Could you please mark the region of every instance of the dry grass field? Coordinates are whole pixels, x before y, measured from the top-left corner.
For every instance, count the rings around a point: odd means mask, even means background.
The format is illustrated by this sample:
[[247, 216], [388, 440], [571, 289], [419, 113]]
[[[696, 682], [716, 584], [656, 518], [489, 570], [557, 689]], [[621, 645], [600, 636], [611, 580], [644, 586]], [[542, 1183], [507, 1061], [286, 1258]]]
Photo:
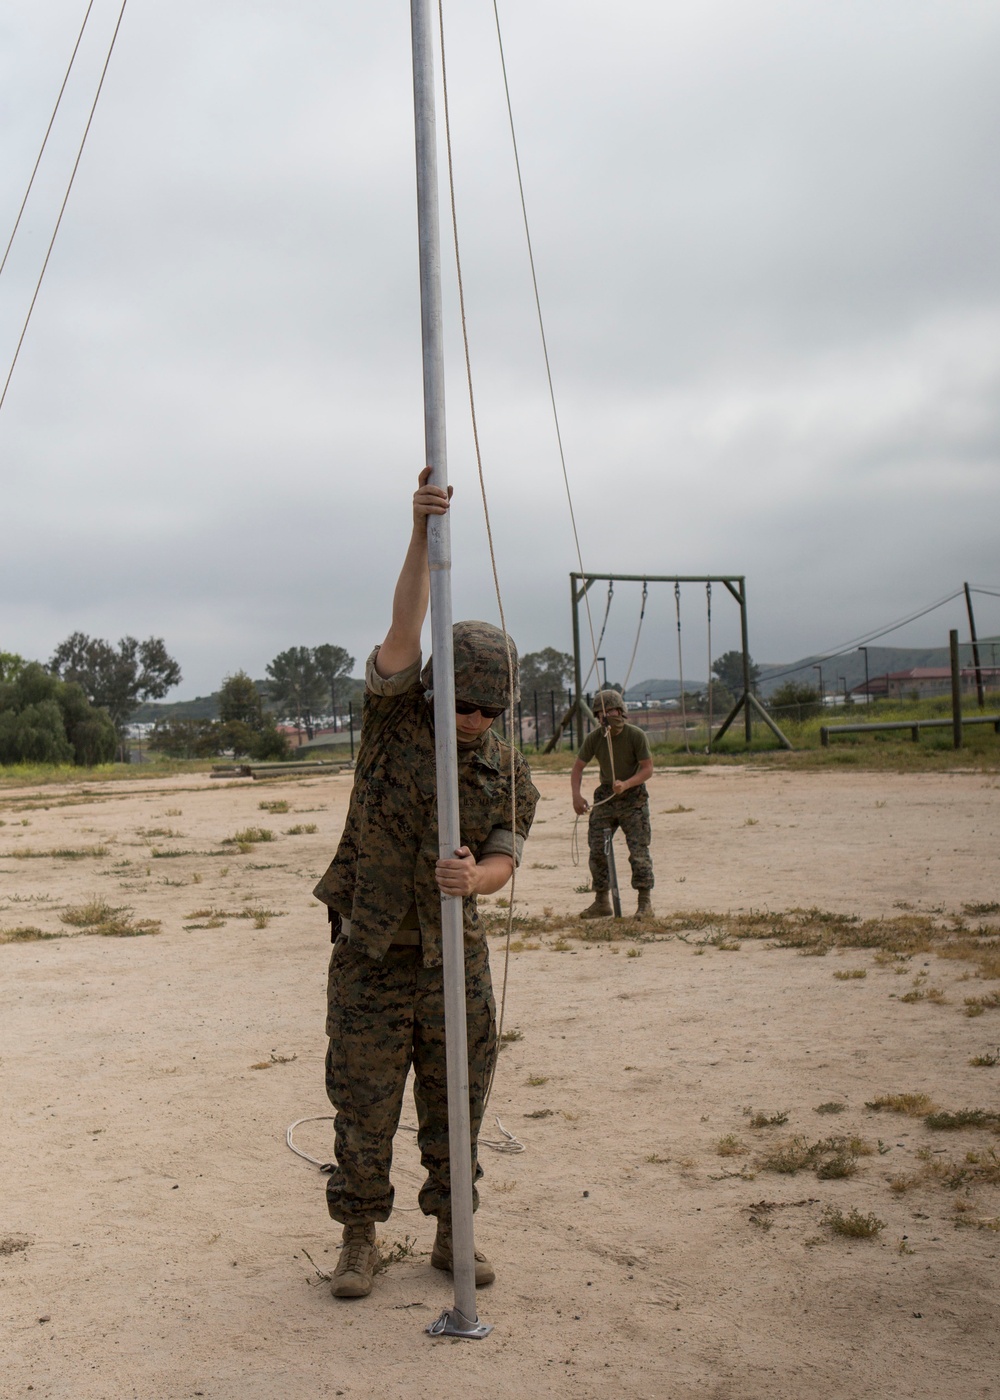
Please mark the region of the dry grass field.
[[[539, 776], [543, 800], [517, 885], [503, 1048], [485, 1137], [502, 1141], [493, 1114], [526, 1148], [518, 1156], [483, 1148], [486, 1177], [476, 1231], [499, 1276], [479, 1304], [495, 1332], [478, 1344], [431, 1340], [422, 1330], [451, 1300], [449, 1280], [429, 1267], [432, 1227], [414, 1207], [420, 1175], [408, 1108], [396, 1143], [397, 1212], [379, 1234], [388, 1261], [369, 1300], [337, 1303], [321, 1278], [335, 1264], [338, 1233], [325, 1214], [322, 1174], [284, 1145], [290, 1122], [327, 1114], [322, 1072], [327, 930], [310, 890], [339, 836], [351, 778], [223, 782], [199, 774], [0, 790], [0, 1083], [4, 1112], [0, 1253], [3, 1400], [306, 1400], [460, 1396], [747, 1400], [877, 1396], [959, 1400], [1000, 1395], [1000, 780], [994, 772], [787, 771], [755, 766], [658, 771], [651, 782], [657, 919], [581, 925], [587, 867], [572, 864], [573, 821], [566, 775]], [[322, 1161], [332, 1153], [330, 1123], [314, 1120], [297, 1129], [296, 1143]], [[487, 902], [497, 990], [504, 965], [503, 901]]]

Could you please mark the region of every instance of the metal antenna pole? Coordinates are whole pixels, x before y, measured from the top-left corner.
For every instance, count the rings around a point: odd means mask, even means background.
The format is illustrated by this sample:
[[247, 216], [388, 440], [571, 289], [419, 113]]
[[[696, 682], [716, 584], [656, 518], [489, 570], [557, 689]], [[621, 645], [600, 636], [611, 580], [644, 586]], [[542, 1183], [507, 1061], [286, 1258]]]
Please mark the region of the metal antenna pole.
[[[433, 1334], [479, 1338], [492, 1329], [477, 1322], [471, 1145], [462, 899], [456, 896], [441, 896], [446, 1037], [454, 1302], [427, 1330]], [[440, 248], [433, 51], [429, 0], [411, 0], [411, 11], [426, 462], [434, 485], [447, 489]], [[432, 638], [439, 856], [450, 860], [461, 844], [459, 809], [452, 622], [450, 521], [448, 515], [428, 517], [428, 550]]]

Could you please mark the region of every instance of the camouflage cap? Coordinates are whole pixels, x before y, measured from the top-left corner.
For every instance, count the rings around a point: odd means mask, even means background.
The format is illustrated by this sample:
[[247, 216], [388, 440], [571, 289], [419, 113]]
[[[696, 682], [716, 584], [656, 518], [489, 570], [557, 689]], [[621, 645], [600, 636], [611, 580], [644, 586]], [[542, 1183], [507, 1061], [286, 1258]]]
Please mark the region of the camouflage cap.
[[[455, 693], [457, 699], [492, 707], [507, 707], [510, 702], [508, 643], [513, 671], [514, 702], [519, 699], [518, 653], [514, 642], [495, 626], [486, 622], [471, 620], [455, 622], [453, 628]], [[421, 673], [421, 679], [426, 689], [433, 690], [433, 657], [430, 657]]]
[[617, 709], [625, 713], [627, 708], [624, 698], [620, 692], [611, 689], [597, 691], [593, 700], [593, 709], [596, 716], [600, 719], [603, 712]]

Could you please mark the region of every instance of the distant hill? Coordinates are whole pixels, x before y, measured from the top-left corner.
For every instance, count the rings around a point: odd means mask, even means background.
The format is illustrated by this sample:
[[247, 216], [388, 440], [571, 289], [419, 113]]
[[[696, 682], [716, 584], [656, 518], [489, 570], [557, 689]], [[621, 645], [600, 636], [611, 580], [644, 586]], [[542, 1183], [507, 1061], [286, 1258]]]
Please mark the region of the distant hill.
[[[843, 691], [845, 681], [848, 691], [865, 682], [865, 656], [859, 649], [842, 656], [824, 659], [816, 654], [787, 663], [760, 663], [759, 693], [766, 698], [787, 680], [819, 685], [819, 675], [815, 667], [822, 667], [823, 687], [827, 694]], [[871, 645], [868, 649], [868, 679], [872, 680], [887, 673], [905, 671], [918, 667], [945, 667], [950, 665], [949, 647], [899, 648]], [[641, 701], [646, 698], [661, 700], [678, 698], [681, 689], [679, 680], [671, 677], [642, 680], [629, 686], [625, 693], [628, 701]], [[986, 667], [1000, 664], [1000, 635], [979, 639], [980, 663]], [[960, 659], [963, 666], [972, 664], [971, 643], [963, 640], [960, 644]], [[689, 692], [705, 689], [705, 680], [685, 676], [684, 689]]]
[[[187, 701], [167, 702], [144, 702], [130, 717], [130, 723], [154, 723], [160, 720], [216, 720], [219, 716], [220, 692], [214, 692], [210, 695]], [[270, 682], [265, 679], [256, 679], [254, 683], [267, 709]], [[351, 677], [349, 684], [358, 694], [363, 687], [363, 681]], [[347, 696], [353, 692], [347, 691]]]

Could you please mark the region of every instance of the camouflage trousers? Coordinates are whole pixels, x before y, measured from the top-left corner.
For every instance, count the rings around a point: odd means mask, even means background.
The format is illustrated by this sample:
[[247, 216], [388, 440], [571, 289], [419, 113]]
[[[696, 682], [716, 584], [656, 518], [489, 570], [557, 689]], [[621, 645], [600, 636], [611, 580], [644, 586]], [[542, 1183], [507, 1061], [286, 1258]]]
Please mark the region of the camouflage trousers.
[[[418, 1130], [417, 1139], [426, 1179], [417, 1198], [423, 1214], [447, 1217], [450, 1211], [449, 1154], [443, 968], [423, 968], [420, 948], [391, 946], [382, 961], [376, 961], [341, 936], [333, 948], [328, 983], [326, 1091], [335, 1109], [335, 1169], [328, 1179], [326, 1193], [330, 1215], [342, 1224], [389, 1219], [395, 1192], [390, 1180], [393, 1142], [399, 1121], [408, 1071], [412, 1062]], [[488, 1083], [497, 1052], [495, 1009], [486, 944], [466, 942], [466, 1000], [468, 1029], [472, 1181], [483, 1175], [477, 1156], [477, 1141]], [[478, 1193], [473, 1185], [474, 1208], [478, 1206]]]
[[[651, 890], [654, 885], [654, 874], [649, 851], [651, 831], [647, 790], [644, 785], [629, 790], [601, 806], [592, 807], [588, 825], [589, 864], [594, 891], [607, 891], [610, 887], [608, 863], [604, 848], [605, 832], [613, 834], [620, 828], [625, 835], [632, 873], [631, 886], [638, 890]], [[595, 805], [612, 795], [612, 787], [602, 784], [594, 792]]]

